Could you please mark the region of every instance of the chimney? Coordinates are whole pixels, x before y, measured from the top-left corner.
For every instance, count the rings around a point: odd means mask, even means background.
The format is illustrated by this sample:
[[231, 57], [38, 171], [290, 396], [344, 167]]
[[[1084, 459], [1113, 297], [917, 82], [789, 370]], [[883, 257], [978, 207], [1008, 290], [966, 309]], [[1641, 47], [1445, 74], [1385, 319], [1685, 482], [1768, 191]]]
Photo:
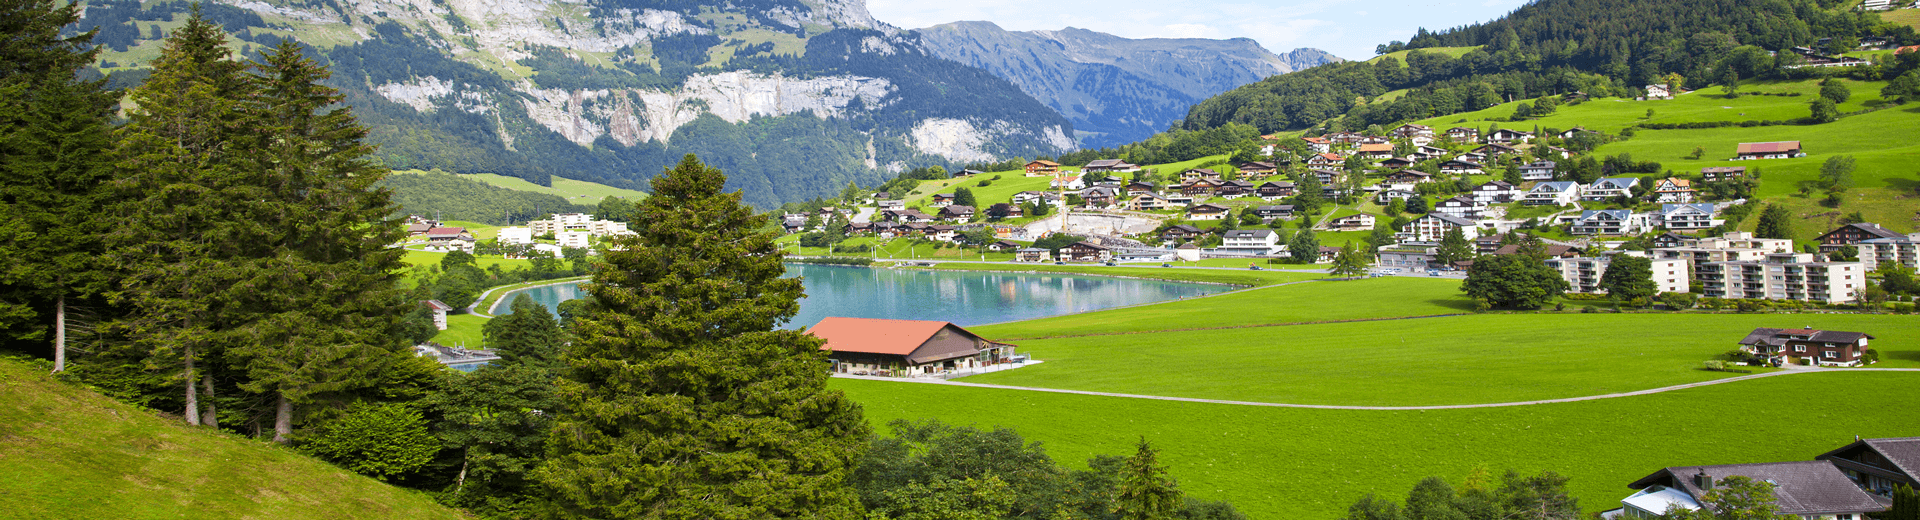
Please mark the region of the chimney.
[[1693, 477], [1694, 483], [1697, 487], [1703, 491], [1711, 490], [1713, 485], [1713, 479], [1704, 473], [1703, 468]]

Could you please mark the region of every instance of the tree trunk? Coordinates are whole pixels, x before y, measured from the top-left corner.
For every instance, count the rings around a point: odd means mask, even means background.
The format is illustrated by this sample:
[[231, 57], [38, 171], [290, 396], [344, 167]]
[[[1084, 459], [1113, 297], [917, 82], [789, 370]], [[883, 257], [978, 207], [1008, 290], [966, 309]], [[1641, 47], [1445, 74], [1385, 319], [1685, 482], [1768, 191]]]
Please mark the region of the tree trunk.
[[65, 351], [66, 334], [65, 321], [65, 295], [61, 294], [56, 297], [55, 329], [56, 329], [53, 372], [58, 373], [64, 371], [66, 358]]
[[215, 395], [214, 390], [214, 379], [210, 369], [203, 377], [203, 386], [205, 397], [207, 401], [202, 417], [202, 423], [217, 429], [219, 426], [217, 418], [217, 406], [213, 401]]
[[462, 466], [456, 478], [456, 489], [454, 495], [456, 498], [459, 496], [464, 485], [464, 481], [468, 465], [468, 461], [466, 457], [467, 450], [463, 449], [463, 457]]
[[278, 396], [276, 410], [273, 442], [285, 444], [290, 441], [292, 404], [283, 394]]
[[184, 414], [188, 423], [196, 426], [201, 424], [198, 409], [198, 401], [196, 391], [195, 362], [192, 347], [186, 347], [184, 359], [185, 367], [185, 407]]

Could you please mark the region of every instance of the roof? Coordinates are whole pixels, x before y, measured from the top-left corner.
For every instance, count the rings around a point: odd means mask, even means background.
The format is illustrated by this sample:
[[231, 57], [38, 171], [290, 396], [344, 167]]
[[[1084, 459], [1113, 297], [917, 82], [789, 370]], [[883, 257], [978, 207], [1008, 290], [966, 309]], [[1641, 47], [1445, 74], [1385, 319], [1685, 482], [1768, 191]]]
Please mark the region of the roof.
[[1081, 247], [1099, 250], [1108, 250], [1110, 248], [1083, 241], [1072, 244], [1066, 247]]
[[1553, 181], [1551, 182], [1543, 182], [1535, 185], [1529, 192], [1539, 192], [1544, 193], [1548, 191], [1559, 191], [1563, 192], [1577, 188], [1577, 183], [1572, 181]]
[[1890, 462], [1903, 473], [1914, 478], [1920, 478], [1920, 437], [1905, 437], [1899, 438], [1860, 439], [1846, 446], [1816, 457], [1817, 460], [1824, 460], [1854, 448], [1862, 446], [1871, 448]]
[[1649, 512], [1664, 513], [1676, 506], [1685, 510], [1697, 510], [1701, 507], [1699, 503], [1682, 491], [1671, 488], [1661, 487], [1656, 491], [1649, 492], [1645, 490], [1622, 500], [1622, 503]]
[[905, 355], [910, 354], [936, 333], [953, 324], [943, 321], [900, 320], [840, 317], [827, 317], [809, 329], [808, 333], [827, 341], [820, 349], [829, 351]]
[[[1565, 257], [1571, 254], [1577, 255], [1584, 251], [1582, 248], [1573, 246], [1554, 244], [1545, 244], [1546, 248], [1546, 252], [1549, 257], [1556, 258]], [[1502, 245], [1491, 254], [1498, 255], [1511, 255], [1518, 254], [1521, 246], [1517, 244]]]
[[1683, 210], [1690, 210], [1707, 215], [1713, 215], [1716, 209], [1715, 205], [1710, 203], [1690, 203], [1686, 204], [1664, 204], [1662, 212], [1669, 215], [1677, 213]]
[[455, 309], [447, 304], [437, 299], [423, 300], [421, 303], [431, 309], [441, 311], [451, 311]]
[[1747, 168], [1744, 166], [1733, 166], [1729, 167], [1706, 167], [1701, 170], [1703, 174], [1709, 173], [1713, 174], [1726, 173], [1743, 173]]
[[1593, 219], [1621, 220], [1625, 220], [1631, 217], [1633, 211], [1624, 209], [1614, 209], [1610, 210], [1584, 210], [1578, 220], [1585, 221]]
[[1737, 150], [1737, 154], [1766, 153], [1775, 153], [1797, 151], [1801, 149], [1800, 141], [1784, 141], [1780, 142], [1746, 143], [1739, 143]]
[[1810, 329], [1795, 329], [1757, 328], [1737, 343], [1743, 345], [1753, 345], [1780, 346], [1785, 344], [1789, 336], [1808, 336], [1808, 341], [1840, 343], [1857, 342], [1860, 338], [1877, 339], [1873, 336], [1865, 333], [1842, 331], [1826, 331]]
[[1638, 177], [1614, 177], [1612, 178], [1602, 178], [1595, 181], [1592, 186], [1597, 189], [1628, 189], [1640, 182]]
[[1689, 190], [1691, 186], [1691, 181], [1688, 179], [1683, 179], [1674, 177], [1663, 179], [1663, 182], [1669, 183], [1676, 188], [1682, 190]]
[[1294, 211], [1296, 206], [1288, 204], [1290, 205], [1264, 205], [1255, 207], [1256, 212], [1283, 211]]
[[1210, 208], [1221, 211], [1226, 211], [1230, 208], [1216, 204], [1208, 203], [1204, 203], [1192, 207], [1189, 211], [1192, 212], [1205, 208]]
[[1329, 142], [1327, 139], [1318, 137], [1305, 137], [1301, 140], [1311, 143], [1320, 144], [1324, 144]]
[[1880, 226], [1876, 223], [1855, 223], [1842, 226], [1822, 235], [1822, 238], [1848, 228], [1855, 228], [1875, 238], [1904, 238], [1906, 236]]
[[1051, 161], [1045, 160], [1034, 160], [1036, 161], [1029, 162], [1028, 165], [1055, 166], [1059, 166], [1059, 163]]
[[1425, 172], [1414, 170], [1401, 170], [1387, 175], [1388, 177], [1406, 175], [1410, 175], [1418, 177], [1429, 177], [1432, 175]]
[[1455, 225], [1465, 227], [1471, 227], [1476, 226], [1474, 222], [1470, 220], [1441, 213], [1429, 213], [1425, 218], [1434, 218]]
[[1382, 143], [1380, 144], [1362, 144], [1357, 147], [1357, 151], [1364, 152], [1391, 152], [1393, 149], [1393, 145], [1388, 143]]
[[1470, 161], [1458, 159], [1454, 159], [1441, 163], [1441, 167], [1445, 167], [1451, 165], [1465, 165], [1477, 168], [1483, 167], [1481, 164]]
[[1341, 161], [1345, 159], [1337, 154], [1330, 153], [1318, 153], [1313, 157], [1331, 161]]
[[1119, 159], [1102, 159], [1092, 161], [1086, 164], [1086, 167], [1090, 168], [1097, 167], [1109, 167], [1123, 165], [1128, 165], [1128, 164]]
[[1195, 226], [1182, 224], [1183, 225], [1175, 225], [1168, 228], [1167, 231], [1180, 231], [1194, 233], [1204, 232], [1201, 229]]
[[1176, 249], [1189, 250], [1200, 249], [1196, 245], [1191, 242], [1188, 242], [1176, 247]]
[[466, 232], [465, 228], [461, 227], [436, 227], [426, 231], [427, 238], [442, 237], [450, 238], [455, 237]]
[[1273, 231], [1265, 229], [1247, 229], [1243, 230], [1231, 230], [1222, 235], [1226, 238], [1261, 238], [1273, 235]]
[[1662, 469], [1629, 485], [1631, 489], [1643, 489], [1653, 485], [1669, 485], [1697, 498], [1707, 492], [1696, 484], [1694, 477], [1702, 474], [1716, 482], [1732, 476], [1744, 476], [1755, 480], [1773, 483], [1778, 513], [1796, 515], [1844, 512], [1883, 511], [1887, 507], [1862, 490], [1830, 461], [1795, 461], [1769, 463], [1671, 467]]
[[1290, 181], [1268, 181], [1261, 184], [1260, 187], [1264, 187], [1271, 185], [1280, 188], [1290, 188], [1296, 185]]
[[1515, 186], [1511, 183], [1501, 180], [1496, 180], [1484, 184], [1478, 187], [1483, 188], [1491, 187], [1495, 189], [1509, 189]]

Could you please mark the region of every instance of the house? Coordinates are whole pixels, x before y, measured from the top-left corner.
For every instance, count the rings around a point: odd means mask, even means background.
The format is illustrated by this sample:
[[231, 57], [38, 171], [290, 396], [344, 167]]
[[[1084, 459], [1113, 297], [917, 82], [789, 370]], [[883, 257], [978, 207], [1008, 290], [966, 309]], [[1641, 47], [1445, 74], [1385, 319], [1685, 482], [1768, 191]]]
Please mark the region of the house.
[[1016, 251], [1015, 261], [1020, 262], [1037, 262], [1042, 263], [1052, 261], [1051, 256], [1051, 251], [1039, 248], [1027, 247]]
[[1433, 268], [1438, 248], [1434, 246], [1402, 244], [1380, 248], [1378, 252], [1377, 266], [1384, 268], [1399, 268], [1413, 270]]
[[1584, 189], [1581, 196], [1582, 201], [1600, 201], [1616, 197], [1631, 196], [1631, 188], [1637, 185], [1640, 179], [1636, 177], [1614, 177], [1599, 179]]
[[1652, 239], [1653, 247], [1657, 249], [1662, 248], [1674, 248], [1697, 243], [1699, 239], [1671, 232], [1667, 232]]
[[1556, 156], [1563, 159], [1571, 158], [1574, 155], [1572, 151], [1568, 149], [1554, 146], [1545, 146], [1549, 156]]
[[1334, 166], [1344, 164], [1345, 158], [1339, 155], [1331, 153], [1318, 153], [1309, 157], [1306, 161], [1306, 165], [1319, 167]]
[[1379, 190], [1375, 195], [1376, 203], [1384, 206], [1396, 199], [1404, 201], [1414, 197], [1419, 196], [1414, 192], [1409, 190], [1397, 188]]
[[[1703, 296], [1730, 299], [1764, 299], [1810, 301], [1829, 303], [1851, 303], [1857, 301], [1866, 286], [1866, 266], [1861, 262], [1816, 262], [1813, 254], [1803, 253], [1779, 252], [1765, 254], [1761, 261], [1694, 262], [1703, 286]], [[1669, 250], [1655, 250], [1664, 254]]]
[[1317, 182], [1321, 184], [1323, 188], [1332, 186], [1335, 180], [1344, 174], [1338, 171], [1321, 169], [1310, 170], [1309, 174], [1313, 175]]
[[837, 317], [827, 317], [808, 329], [807, 333], [825, 340], [820, 349], [827, 352], [834, 373], [902, 377], [933, 376], [950, 372], [975, 370], [998, 364], [1014, 362], [1015, 345], [993, 342], [949, 322]]
[[1485, 154], [1473, 152], [1466, 152], [1452, 158], [1476, 163], [1485, 164], [1488, 162], [1488, 156]]
[[[502, 228], [499, 240], [502, 244], [523, 243], [528, 244], [532, 243], [530, 228]], [[784, 231], [788, 233], [804, 232], [809, 218], [802, 214], [784, 214], [781, 219], [781, 224]], [[510, 229], [516, 230], [525, 229], [526, 241], [522, 242], [518, 241], [519, 236], [510, 236], [506, 231]], [[519, 235], [518, 231], [511, 235]]]
[[1031, 177], [1047, 175], [1057, 175], [1060, 171], [1060, 165], [1056, 162], [1045, 160], [1037, 160], [1029, 162], [1025, 166], [1025, 175]]
[[1130, 200], [1127, 205], [1127, 209], [1135, 211], [1157, 211], [1169, 209], [1173, 206], [1165, 197], [1152, 193], [1143, 193]]
[[1521, 194], [1517, 186], [1502, 180], [1496, 180], [1474, 187], [1471, 193], [1473, 200], [1483, 206], [1491, 204], [1510, 203], [1515, 201]]
[[936, 208], [944, 207], [953, 204], [955, 197], [955, 193], [937, 193], [932, 196], [929, 201], [928, 206]]
[[1180, 175], [1180, 178], [1183, 183], [1189, 183], [1200, 180], [1218, 181], [1222, 179], [1222, 174], [1213, 170], [1204, 168], [1184, 170]]
[[1136, 172], [1140, 170], [1139, 165], [1130, 164], [1118, 159], [1102, 159], [1089, 162], [1083, 167], [1084, 171], [1092, 173], [1131, 172]]
[[1254, 184], [1248, 181], [1232, 180], [1220, 182], [1216, 195], [1231, 199], [1253, 194], [1256, 188]]
[[427, 239], [426, 250], [444, 252], [457, 250], [471, 253], [475, 245], [475, 240], [472, 234], [462, 227], [436, 227], [428, 230], [424, 235]]
[[1439, 166], [1441, 173], [1464, 174], [1481, 174], [1485, 172], [1485, 167], [1478, 163], [1457, 159], [1442, 162]]
[[1429, 146], [1418, 146], [1409, 158], [1415, 161], [1421, 161], [1442, 158], [1451, 153], [1448, 149]]
[[1738, 476], [1770, 484], [1778, 514], [1810, 519], [1865, 520], [1865, 515], [1886, 510], [1887, 506], [1856, 486], [1831, 461], [1804, 461], [1663, 468], [1628, 485], [1635, 493], [1622, 500], [1622, 508], [1601, 512], [1601, 519], [1619, 519], [1658, 518], [1670, 509], [1697, 510], [1707, 507], [1704, 496], [1717, 485], [1723, 485], [1727, 477]]
[[1413, 170], [1403, 170], [1385, 175], [1383, 182], [1387, 184], [1400, 184], [1409, 185], [1427, 182], [1432, 180], [1432, 175], [1425, 172]]
[[1380, 167], [1393, 170], [1411, 168], [1417, 161], [1410, 157], [1397, 157], [1393, 158], [1389, 158], [1379, 163]]
[[1815, 457], [1815, 460], [1830, 461], [1844, 474], [1867, 492], [1885, 497], [1890, 495], [1896, 486], [1903, 485], [1920, 490], [1920, 437], [1900, 438], [1858, 439], [1847, 445]]
[[1020, 206], [1008, 203], [997, 203], [988, 207], [986, 212], [989, 217], [998, 218], [1018, 218], [1024, 216], [1024, 211]]
[[1499, 129], [1488, 134], [1488, 142], [1501, 144], [1522, 143], [1529, 143], [1535, 136], [1528, 132], [1524, 132], [1510, 129]]
[[1127, 181], [1120, 176], [1106, 175], [1101, 176], [1096, 176], [1090, 180], [1094, 186], [1103, 186], [1115, 188], [1121, 188]]
[[[1844, 246], [1857, 244], [1868, 240], [1879, 239], [1905, 239], [1905, 235], [1889, 230], [1875, 223], [1855, 223], [1841, 226], [1818, 237], [1819, 249], [1821, 253], [1830, 253], [1839, 249]], [[1862, 255], [1863, 260], [1867, 259]]]
[[1312, 153], [1331, 153], [1332, 143], [1329, 139], [1318, 137], [1306, 137], [1301, 139], [1306, 142], [1309, 149]]
[[1716, 182], [1741, 178], [1745, 177], [1746, 167], [1742, 166], [1736, 166], [1734, 167], [1706, 167], [1701, 170], [1702, 178], [1705, 182]]
[[1019, 243], [1006, 240], [999, 240], [983, 246], [988, 250], [998, 252], [1017, 251], [1026, 247], [1025, 245]]
[[1647, 93], [1644, 99], [1651, 100], [1673, 99], [1672, 94], [1666, 85], [1656, 84], [1644, 87]]
[[1295, 190], [1295, 183], [1288, 181], [1270, 181], [1257, 186], [1255, 190], [1255, 194], [1264, 200], [1271, 201], [1294, 195]]
[[1463, 195], [1453, 197], [1442, 201], [1435, 205], [1433, 211], [1444, 214], [1467, 219], [1477, 218], [1488, 206], [1484, 203], [1480, 202], [1469, 196]]
[[1578, 218], [1573, 221], [1570, 233], [1576, 235], [1625, 235], [1642, 233], [1651, 227], [1649, 215], [1635, 213], [1630, 210], [1617, 209], [1615, 210], [1584, 210]]
[[1225, 206], [1207, 203], [1193, 206], [1188, 209], [1187, 216], [1188, 220], [1221, 220], [1225, 218], [1230, 210]]
[[1239, 229], [1226, 231], [1223, 235], [1223, 244], [1214, 250], [1217, 253], [1237, 255], [1264, 256], [1278, 253], [1281, 249], [1278, 240], [1278, 236], [1274, 231], [1267, 229]]
[[1575, 127], [1558, 133], [1557, 136], [1563, 139], [1570, 139], [1582, 133], [1593, 134], [1598, 133], [1580, 126]]
[[1423, 145], [1430, 142], [1435, 138], [1436, 134], [1433, 128], [1423, 125], [1413, 124], [1409, 123], [1397, 127], [1390, 132], [1394, 137], [1404, 139], [1411, 141], [1416, 145]]
[[1178, 191], [1174, 191], [1164, 195], [1170, 204], [1183, 207], [1192, 205], [1195, 201], [1194, 197], [1190, 196]]
[[1359, 141], [1355, 144], [1363, 145], [1372, 144], [1390, 144], [1392, 140], [1384, 136], [1375, 136], [1367, 135], [1361, 137]]
[[1061, 250], [1059, 261], [1084, 262], [1104, 262], [1112, 259], [1113, 253], [1110, 248], [1082, 241], [1072, 244]]
[[1161, 233], [1161, 239], [1169, 241], [1186, 241], [1203, 235], [1207, 232], [1197, 227], [1183, 224], [1169, 227]]
[[1331, 263], [1335, 261], [1342, 250], [1340, 247], [1328, 246], [1319, 246], [1315, 262], [1321, 264]]
[[1262, 175], [1271, 175], [1277, 173], [1277, 166], [1271, 163], [1250, 161], [1238, 163], [1236, 166], [1243, 174]]
[[1087, 184], [1083, 176], [1067, 174], [1054, 177], [1049, 184], [1049, 189], [1055, 189], [1078, 190], [1086, 188]]
[[1686, 203], [1682, 204], [1664, 204], [1662, 210], [1654, 216], [1655, 226], [1674, 231], [1692, 231], [1713, 228], [1725, 223], [1723, 219], [1714, 219], [1717, 209], [1714, 204], [1706, 203]]
[[418, 236], [424, 234], [435, 226], [431, 224], [423, 223], [415, 223], [407, 225], [407, 232], [408, 236]]
[[933, 221], [935, 219], [917, 210], [888, 210], [880, 212], [880, 217], [883, 221], [903, 223], [924, 223]]
[[1174, 256], [1176, 260], [1193, 262], [1201, 260], [1201, 250], [1195, 245], [1190, 242], [1176, 246]]
[[1255, 214], [1265, 222], [1274, 219], [1290, 220], [1294, 218], [1296, 207], [1293, 205], [1267, 205], [1263, 206], [1256, 206], [1254, 210]]
[[1328, 224], [1329, 228], [1335, 231], [1370, 231], [1376, 226], [1376, 217], [1369, 214], [1356, 214], [1335, 219]]
[[1520, 155], [1524, 152], [1516, 148], [1498, 143], [1491, 143], [1471, 150], [1472, 153], [1480, 154], [1490, 159], [1508, 155]]
[[1573, 203], [1578, 199], [1579, 191], [1579, 184], [1572, 181], [1556, 181], [1552, 182], [1542, 182], [1536, 185], [1523, 196], [1521, 200], [1522, 204], [1531, 206], [1546, 205], [1566, 206]]
[[941, 208], [937, 215], [940, 220], [966, 220], [970, 219], [974, 216], [975, 210], [972, 206], [960, 205], [949, 205]]
[[1102, 186], [1097, 186], [1082, 190], [1080, 194], [1085, 204], [1092, 207], [1106, 207], [1115, 204], [1118, 198], [1118, 191], [1114, 188]]
[[1393, 157], [1394, 147], [1391, 143], [1380, 143], [1378, 144], [1361, 144], [1355, 149], [1355, 154], [1365, 159], [1374, 160], [1384, 159]]
[[1480, 135], [1479, 129], [1470, 127], [1455, 127], [1448, 130], [1446, 134], [1449, 139], [1455, 142], [1464, 143], [1478, 142]]
[[1770, 364], [1777, 366], [1785, 362], [1787, 357], [1814, 359], [1819, 364], [1825, 366], [1857, 366], [1865, 364], [1865, 352], [1874, 336], [1858, 332], [1816, 330], [1809, 328], [1791, 329], [1757, 328], [1739, 341], [1741, 351], [1760, 358]]
[[420, 302], [422, 306], [426, 307], [432, 315], [432, 321], [437, 330], [448, 330], [448, 325], [447, 316], [448, 312], [455, 310], [453, 307], [437, 299], [424, 300]]
[[579, 213], [554, 214], [550, 219], [530, 221], [529, 226], [533, 231], [535, 235], [543, 235], [556, 233], [562, 231], [585, 231], [590, 228], [594, 220], [592, 215]]
[[1425, 215], [1408, 223], [1395, 236], [1403, 242], [1423, 242], [1438, 243], [1449, 232], [1454, 229], [1460, 229], [1466, 238], [1471, 239], [1478, 236], [1478, 229], [1473, 221], [1436, 212]]
[[903, 200], [878, 200], [876, 203], [876, 210], [897, 210], [906, 208]]
[[1518, 168], [1522, 181], [1549, 181], [1555, 179], [1557, 168], [1557, 163], [1553, 161], [1536, 161], [1523, 165]]
[[1125, 195], [1130, 196], [1135, 196], [1148, 193], [1154, 193], [1158, 191], [1158, 187], [1152, 184], [1137, 181], [1129, 183], [1124, 187]]
[[1341, 144], [1345, 145], [1358, 144], [1363, 140], [1365, 136], [1352, 132], [1338, 132], [1328, 134], [1324, 137], [1334, 144]]
[[1181, 186], [1179, 191], [1183, 194], [1190, 196], [1205, 197], [1213, 195], [1219, 187], [1218, 181], [1203, 179], [1197, 179]]
[[960, 169], [952, 172], [952, 178], [960, 178], [985, 173], [981, 171], [970, 169]]
[[1656, 196], [1655, 203], [1689, 203], [1693, 201], [1695, 193], [1690, 180], [1672, 177], [1656, 181], [1654, 188]]
[[1778, 159], [1800, 157], [1805, 155], [1802, 150], [1800, 141], [1784, 141], [1782, 142], [1745, 143], [1738, 144], [1735, 160]]

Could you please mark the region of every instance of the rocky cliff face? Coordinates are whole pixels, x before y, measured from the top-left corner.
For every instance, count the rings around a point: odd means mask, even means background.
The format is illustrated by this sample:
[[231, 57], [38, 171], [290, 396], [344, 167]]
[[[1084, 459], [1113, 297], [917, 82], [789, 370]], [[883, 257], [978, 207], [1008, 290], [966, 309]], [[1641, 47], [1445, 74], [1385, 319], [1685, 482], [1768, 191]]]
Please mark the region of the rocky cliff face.
[[1139, 141], [1183, 118], [1192, 104], [1224, 91], [1274, 75], [1341, 60], [1318, 49], [1298, 49], [1278, 56], [1248, 39], [1217, 40], [1197, 39], [1131, 39], [1075, 28], [1056, 31], [1007, 31], [990, 22], [959, 22], [916, 30], [929, 51], [935, 55], [991, 71], [1070, 119], [1083, 147], [1102, 147]]

